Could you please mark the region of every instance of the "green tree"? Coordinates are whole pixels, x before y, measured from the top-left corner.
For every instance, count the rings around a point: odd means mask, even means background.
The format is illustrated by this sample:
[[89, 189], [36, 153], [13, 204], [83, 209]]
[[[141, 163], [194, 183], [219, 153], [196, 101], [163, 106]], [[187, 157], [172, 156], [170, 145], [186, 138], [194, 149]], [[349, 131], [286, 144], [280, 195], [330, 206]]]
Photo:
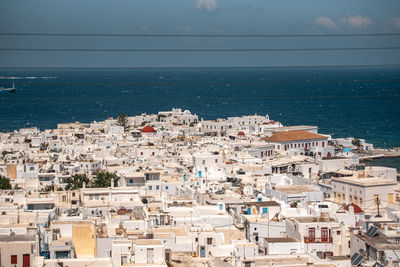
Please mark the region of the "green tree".
[[119, 116], [117, 118], [117, 125], [124, 127], [124, 131], [128, 131], [129, 129], [129, 124], [127, 116], [122, 112], [121, 112]]
[[75, 174], [68, 178], [66, 182], [67, 182], [67, 186], [64, 188], [67, 190], [75, 190], [83, 187], [83, 183], [89, 184], [89, 179], [86, 174]]
[[4, 190], [7, 189], [11, 189], [10, 179], [6, 177], [0, 175], [0, 189]]
[[352, 144], [358, 147], [360, 147], [361, 143], [360, 145], [360, 140], [358, 139], [353, 139], [352, 142]]
[[39, 148], [42, 152], [43, 151], [47, 150], [48, 146], [48, 144], [44, 142], [42, 143], [41, 143]]
[[93, 181], [93, 187], [98, 188], [103, 188], [110, 187], [111, 185], [111, 180], [114, 179], [114, 186], [117, 186], [119, 178], [115, 173], [106, 172], [100, 171], [101, 172], [97, 172], [95, 177]]

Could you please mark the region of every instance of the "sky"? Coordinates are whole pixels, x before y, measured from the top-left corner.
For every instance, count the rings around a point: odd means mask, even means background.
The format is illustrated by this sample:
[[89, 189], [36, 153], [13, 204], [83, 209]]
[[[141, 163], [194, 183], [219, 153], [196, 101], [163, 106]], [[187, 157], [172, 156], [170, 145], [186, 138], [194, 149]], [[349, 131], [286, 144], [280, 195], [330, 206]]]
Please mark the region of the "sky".
[[[369, 0], [193, 0], [56, 0], [1, 0], [0, 5], [0, 33], [73, 33], [126, 34], [343, 34], [376, 33], [400, 33], [400, 1], [396, 0], [375, 1]], [[15, 67], [166, 67], [275, 66], [400, 64], [400, 49], [385, 50], [317, 51], [231, 52], [86, 52], [45, 51], [0, 51], [0, 68]], [[184, 49], [310, 48], [355, 47], [400, 47], [400, 36], [348, 37], [328, 37], [254, 38], [199, 38], [181, 37], [177, 38], [145, 37], [69, 37], [39, 36], [0, 36], [0, 48], [53, 48], [116, 49], [139, 49], [143, 48]]]

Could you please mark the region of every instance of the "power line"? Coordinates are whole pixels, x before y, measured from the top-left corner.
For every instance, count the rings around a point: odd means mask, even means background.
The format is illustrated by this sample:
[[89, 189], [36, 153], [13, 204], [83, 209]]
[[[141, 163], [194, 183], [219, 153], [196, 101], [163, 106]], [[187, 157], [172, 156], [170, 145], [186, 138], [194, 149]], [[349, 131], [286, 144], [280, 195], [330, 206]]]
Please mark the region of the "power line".
[[287, 66], [289, 65], [279, 66], [185, 66], [187, 67], [179, 66], [151, 66], [147, 67], [143, 66], [80, 66], [6, 66], [0, 66], [0, 69], [5, 70], [14, 70], [18, 69], [27, 70], [71, 70], [75, 69], [80, 70], [84, 69], [91, 70], [106, 70], [117, 69], [121, 70], [125, 69], [140, 70], [230, 70], [253, 69], [294, 69], [323, 68], [357, 68], [380, 67], [400, 67], [400, 64], [349, 64], [347, 65], [295, 65]]
[[60, 37], [64, 36], [69, 37], [174, 37], [172, 38], [179, 37], [201, 38], [205, 37], [216, 38], [280, 38], [303, 37], [365, 37], [388, 36], [400, 36], [400, 33], [361, 33], [339, 34], [121, 34], [99, 33], [28, 33], [6, 32], [2, 32], [0, 36], [51, 36]]
[[0, 48], [0, 51], [49, 51], [76, 52], [262, 52], [295, 51], [342, 51], [365, 50], [399, 50], [400, 47], [346, 47], [342, 48], [259, 48], [237, 49], [172, 49], [106, 49], [84, 48]]

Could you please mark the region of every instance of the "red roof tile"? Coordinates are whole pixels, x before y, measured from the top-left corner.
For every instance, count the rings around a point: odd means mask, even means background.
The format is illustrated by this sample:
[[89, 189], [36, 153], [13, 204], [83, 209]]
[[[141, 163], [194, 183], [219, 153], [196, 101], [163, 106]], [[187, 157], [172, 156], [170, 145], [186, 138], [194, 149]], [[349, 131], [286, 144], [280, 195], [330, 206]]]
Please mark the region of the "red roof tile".
[[271, 137], [265, 138], [264, 139], [265, 141], [272, 142], [280, 142], [295, 141], [308, 140], [323, 139], [327, 139], [327, 137], [322, 135], [312, 133], [307, 131], [301, 130], [297, 130], [293, 131], [283, 131], [274, 133]]

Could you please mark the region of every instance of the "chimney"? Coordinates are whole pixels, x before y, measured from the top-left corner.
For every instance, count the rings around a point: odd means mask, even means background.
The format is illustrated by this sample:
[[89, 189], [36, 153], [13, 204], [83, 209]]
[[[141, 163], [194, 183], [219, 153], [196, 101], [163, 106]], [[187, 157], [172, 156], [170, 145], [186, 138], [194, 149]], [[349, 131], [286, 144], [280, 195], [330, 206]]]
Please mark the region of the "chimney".
[[354, 207], [351, 205], [349, 205], [348, 210], [350, 215], [354, 215]]

